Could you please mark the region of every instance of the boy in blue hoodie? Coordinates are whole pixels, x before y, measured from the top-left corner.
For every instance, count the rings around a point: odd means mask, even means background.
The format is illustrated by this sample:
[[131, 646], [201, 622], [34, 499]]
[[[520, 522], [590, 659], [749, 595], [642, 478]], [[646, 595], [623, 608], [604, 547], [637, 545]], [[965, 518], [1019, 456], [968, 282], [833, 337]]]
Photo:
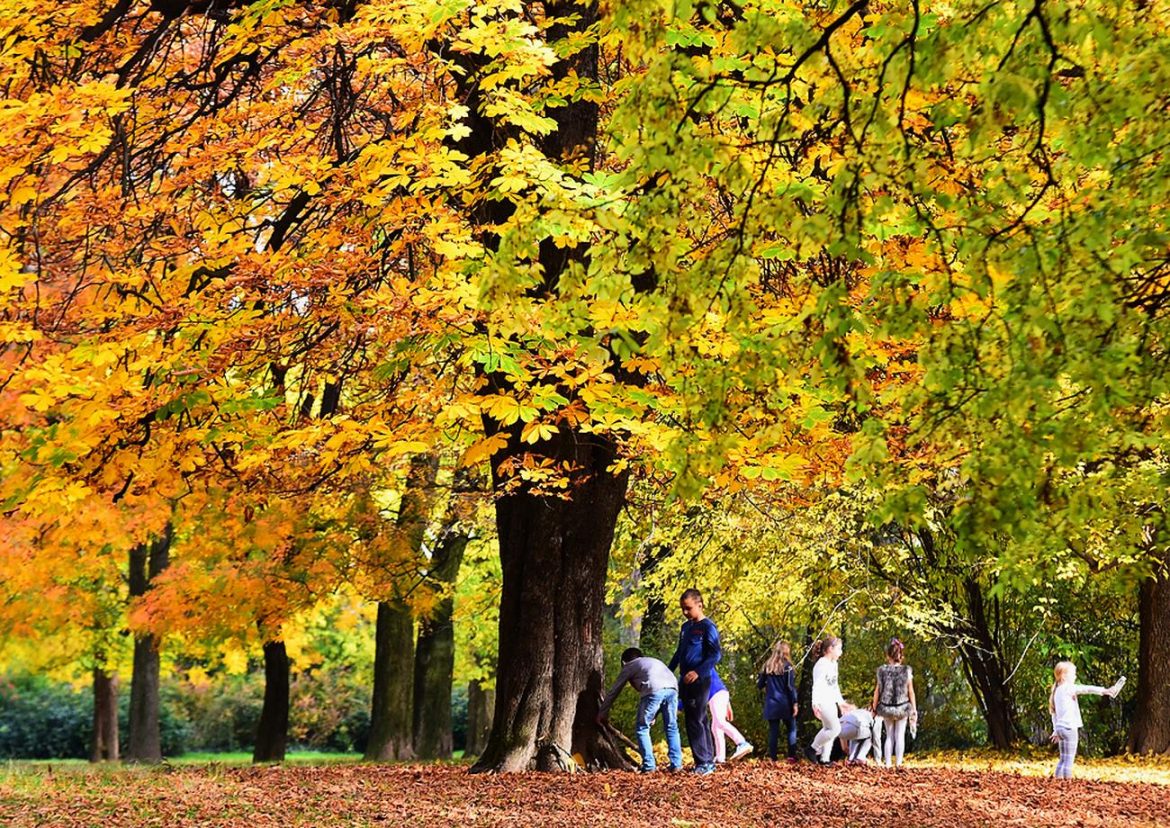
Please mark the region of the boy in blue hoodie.
[[678, 668], [681, 677], [680, 692], [686, 728], [697, 775], [708, 775], [715, 770], [713, 739], [708, 718], [708, 703], [712, 671], [721, 658], [721, 646], [719, 634], [713, 622], [704, 616], [702, 594], [694, 588], [685, 590], [680, 599], [680, 606], [686, 619], [681, 629], [678, 647], [668, 666], [671, 671]]

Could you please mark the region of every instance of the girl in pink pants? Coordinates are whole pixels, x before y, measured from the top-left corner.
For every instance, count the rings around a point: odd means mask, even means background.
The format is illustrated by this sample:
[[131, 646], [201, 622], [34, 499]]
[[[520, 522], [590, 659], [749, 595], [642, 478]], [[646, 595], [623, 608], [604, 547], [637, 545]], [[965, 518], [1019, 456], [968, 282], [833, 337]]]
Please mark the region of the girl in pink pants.
[[725, 737], [732, 740], [737, 747], [730, 758], [732, 762], [753, 752], [753, 747], [731, 723], [733, 716], [730, 701], [729, 691], [716, 672], [711, 672], [711, 686], [708, 704], [711, 721], [711, 727], [715, 748], [716, 763], [727, 762]]

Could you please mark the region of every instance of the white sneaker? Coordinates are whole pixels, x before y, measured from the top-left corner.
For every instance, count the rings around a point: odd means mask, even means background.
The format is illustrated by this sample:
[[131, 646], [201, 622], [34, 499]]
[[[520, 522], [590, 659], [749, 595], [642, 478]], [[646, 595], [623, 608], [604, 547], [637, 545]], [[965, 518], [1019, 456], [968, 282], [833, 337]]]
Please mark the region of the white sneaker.
[[735, 761], [753, 752], [754, 748], [750, 743], [746, 742], [739, 744], [734, 753], [729, 757], [728, 761]]

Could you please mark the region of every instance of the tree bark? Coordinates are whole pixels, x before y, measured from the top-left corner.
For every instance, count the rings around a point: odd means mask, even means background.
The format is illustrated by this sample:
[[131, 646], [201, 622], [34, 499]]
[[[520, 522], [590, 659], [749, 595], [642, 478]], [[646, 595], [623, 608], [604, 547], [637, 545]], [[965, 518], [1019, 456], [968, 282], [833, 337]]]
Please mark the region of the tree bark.
[[550, 449], [582, 472], [569, 499], [540, 496], [524, 490], [497, 499], [496, 514], [503, 577], [499, 629], [499, 653], [494, 720], [488, 743], [473, 770], [503, 772], [570, 769], [574, 753], [590, 768], [633, 766], [622, 749], [594, 724], [603, 690], [602, 627], [605, 583], [610, 547], [627, 486], [627, 475], [610, 475], [606, 470], [616, 458], [615, 444], [595, 434], [587, 441], [581, 435], [561, 434]]
[[453, 746], [451, 699], [455, 649], [454, 627], [452, 621], [454, 603], [450, 591], [457, 577], [469, 538], [467, 532], [450, 523], [434, 548], [428, 575], [432, 588], [445, 592], [433, 615], [421, 622], [415, 654], [413, 706], [413, 739], [415, 756], [419, 759], [446, 759], [451, 757]]
[[492, 718], [495, 702], [495, 689], [483, 689], [482, 683], [477, 680], [469, 683], [468, 695], [467, 743], [465, 749], [465, 757], [479, 756], [486, 747], [488, 738], [492, 725]]
[[[378, 603], [375, 637], [375, 654], [370, 733], [365, 756], [366, 761], [407, 761], [413, 759], [413, 710], [414, 620], [410, 609], [402, 599], [395, 597]], [[412, 554], [417, 554], [422, 547], [430, 509], [430, 499], [438, 468], [437, 455], [418, 455], [412, 458], [404, 488], [396, 524]]]
[[1010, 749], [1019, 732], [1013, 695], [1007, 678], [1009, 672], [1000, 643], [993, 634], [988, 622], [983, 592], [978, 582], [972, 577], [964, 578], [963, 589], [967, 608], [966, 633], [960, 640], [959, 653], [964, 664], [966, 675], [974, 693], [987, 726], [989, 742], [998, 750]]
[[[161, 737], [159, 723], [160, 701], [160, 673], [159, 640], [153, 633], [135, 635], [129, 718], [129, 734], [126, 757], [130, 762], [156, 763], [162, 760]], [[129, 593], [132, 599], [147, 594], [151, 581], [169, 566], [169, 553], [173, 528], [169, 523], [161, 536], [131, 549], [129, 568]]]
[[97, 666], [93, 671], [94, 714], [93, 719], [93, 731], [91, 747], [91, 762], [119, 761], [119, 741], [117, 695], [117, 674], [107, 673], [103, 667]]
[[1141, 584], [1139, 594], [1139, 671], [1136, 696], [1137, 708], [1127, 747], [1130, 752], [1141, 754], [1170, 754], [1170, 573], [1164, 568]]
[[372, 722], [365, 757], [366, 761], [408, 761], [414, 758], [412, 732], [412, 682], [414, 622], [409, 608], [401, 602], [379, 602], [377, 613]]
[[290, 706], [290, 662], [284, 642], [279, 640], [266, 642], [263, 647], [265, 666], [265, 692], [253, 755], [253, 763], [284, 761], [286, 753]]

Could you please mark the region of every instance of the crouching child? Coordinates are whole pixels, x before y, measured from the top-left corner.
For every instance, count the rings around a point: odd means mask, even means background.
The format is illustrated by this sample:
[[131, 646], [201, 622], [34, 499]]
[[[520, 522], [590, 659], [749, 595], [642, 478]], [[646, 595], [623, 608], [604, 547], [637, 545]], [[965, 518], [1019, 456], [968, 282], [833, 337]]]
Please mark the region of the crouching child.
[[678, 724], [678, 682], [672, 671], [660, 660], [645, 656], [638, 648], [630, 647], [622, 653], [621, 660], [623, 665], [614, 684], [607, 693], [601, 705], [598, 716], [599, 724], [608, 721], [608, 711], [626, 684], [630, 684], [640, 695], [637, 712], [636, 732], [638, 747], [642, 759], [641, 772], [652, 772], [657, 768], [650, 735], [650, 729], [656, 717], [661, 714], [666, 735], [671, 771], [677, 771], [682, 769], [682, 752]]

